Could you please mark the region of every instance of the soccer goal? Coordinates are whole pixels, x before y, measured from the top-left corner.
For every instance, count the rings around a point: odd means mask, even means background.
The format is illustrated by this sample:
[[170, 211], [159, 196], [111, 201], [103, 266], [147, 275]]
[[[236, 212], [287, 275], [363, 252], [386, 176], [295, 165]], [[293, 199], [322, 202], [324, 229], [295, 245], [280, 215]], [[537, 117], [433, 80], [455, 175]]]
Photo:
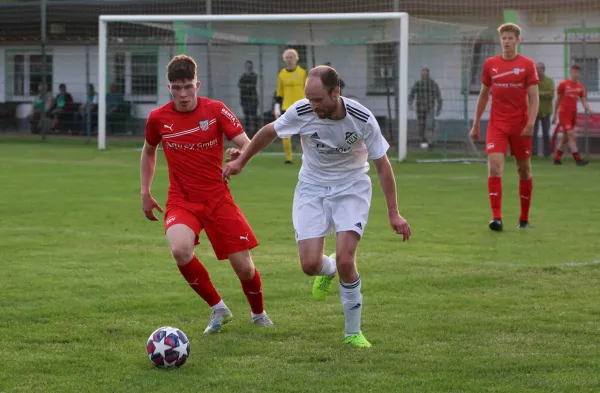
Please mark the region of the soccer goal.
[[[407, 108], [408, 42], [408, 15], [404, 13], [362, 13], [358, 14], [280, 14], [258, 15], [102, 15], [99, 19], [99, 72], [98, 149], [106, 149], [110, 125], [111, 114], [107, 107], [107, 88], [121, 93], [125, 100], [135, 103], [138, 114], [169, 101], [164, 67], [173, 55], [184, 53], [193, 56], [198, 62], [199, 79], [202, 84], [200, 94], [223, 101], [243, 121], [244, 115], [238, 82], [248, 59], [253, 63], [253, 70], [257, 75], [258, 107], [256, 111], [259, 126], [268, 121], [277, 82], [277, 74], [284, 66], [281, 54], [287, 48], [295, 48], [300, 56], [298, 65], [308, 70], [314, 66], [330, 62], [338, 71], [345, 84], [342, 94], [358, 100], [387, 122], [398, 148], [398, 158], [402, 160], [406, 154], [407, 116]], [[369, 88], [381, 95], [373, 103], [366, 99]], [[371, 57], [380, 57], [375, 65], [368, 62], [369, 51], [374, 51]]]
[[[249, 135], [273, 119], [273, 101], [277, 86], [277, 74], [285, 66], [281, 53], [291, 47], [299, 53], [298, 65], [308, 70], [316, 65], [329, 64], [337, 69], [343, 81], [342, 95], [360, 102], [373, 112], [398, 159], [405, 160], [410, 147], [419, 152], [418, 114], [409, 108], [408, 101], [412, 86], [419, 79], [422, 67], [428, 67], [439, 86], [445, 103], [441, 116], [455, 123], [454, 128], [439, 126], [436, 131], [437, 147], [445, 159], [450, 159], [449, 149], [457, 149], [459, 155], [477, 156], [477, 150], [468, 145], [468, 131], [464, 116], [468, 103], [457, 86], [464, 82], [464, 70], [470, 65], [474, 42], [481, 31], [480, 27], [410, 18], [406, 12], [384, 13], [228, 15], [102, 15], [99, 19], [99, 69], [98, 149], [107, 149], [107, 137], [121, 135], [142, 135], [145, 119], [151, 109], [169, 102], [165, 66], [174, 55], [185, 53], [195, 58], [198, 64], [198, 77], [201, 83], [200, 94], [224, 102], [240, 119]], [[252, 67], [258, 99], [251, 111], [239, 83], [249, 61]], [[114, 111], [116, 97], [124, 101], [125, 113]], [[434, 158], [438, 157], [420, 153], [419, 158]]]

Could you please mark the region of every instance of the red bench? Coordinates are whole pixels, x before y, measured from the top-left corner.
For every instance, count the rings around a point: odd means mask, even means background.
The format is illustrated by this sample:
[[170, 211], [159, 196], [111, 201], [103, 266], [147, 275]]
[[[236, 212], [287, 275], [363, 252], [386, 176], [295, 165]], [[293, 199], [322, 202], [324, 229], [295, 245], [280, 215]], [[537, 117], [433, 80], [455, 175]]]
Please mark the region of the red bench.
[[[600, 137], [600, 114], [593, 114], [587, 116], [588, 128], [588, 137]], [[577, 115], [575, 127], [574, 132], [577, 137], [583, 137], [585, 134], [585, 115], [582, 113], [578, 113]], [[556, 151], [555, 150], [556, 142], [558, 135], [564, 133], [559, 125], [557, 125], [552, 135], [550, 147], [552, 152]]]

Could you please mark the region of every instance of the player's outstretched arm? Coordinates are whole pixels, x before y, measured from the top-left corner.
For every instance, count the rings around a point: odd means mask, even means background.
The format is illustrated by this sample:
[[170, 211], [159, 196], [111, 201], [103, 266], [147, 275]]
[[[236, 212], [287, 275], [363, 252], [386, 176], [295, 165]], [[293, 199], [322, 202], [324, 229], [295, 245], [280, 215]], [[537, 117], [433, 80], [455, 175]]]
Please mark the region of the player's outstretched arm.
[[274, 126], [274, 121], [261, 128], [254, 136], [246, 148], [243, 148], [238, 158], [232, 161], [228, 162], [223, 170], [223, 176], [224, 180], [230, 179], [230, 176], [239, 174], [252, 157], [272, 143], [277, 136]]
[[159, 221], [153, 211], [155, 208], [161, 213], [164, 211], [152, 196], [151, 193], [151, 186], [155, 171], [156, 163], [156, 159], [157, 145], [154, 146], [145, 141], [142, 151], [140, 166], [141, 189], [142, 209], [147, 219], [153, 221]]
[[227, 148], [226, 152], [230, 157], [226, 159], [226, 162], [230, 162], [238, 159], [242, 151], [250, 144], [250, 140], [245, 132], [240, 134], [230, 140], [238, 147], [236, 148]]
[[555, 100], [553, 117], [552, 118], [552, 124], [556, 124], [560, 106], [562, 100], [563, 94], [559, 91], [557, 94], [557, 99]]
[[411, 235], [411, 228], [404, 218], [400, 215], [397, 202], [397, 192], [395, 178], [392, 167], [388, 159], [387, 155], [383, 155], [381, 158], [373, 160], [374, 164], [375, 164], [381, 187], [385, 197], [388, 211], [388, 216], [390, 224], [397, 234], [403, 235], [403, 242], [409, 239]]
[[581, 101], [583, 106], [586, 113], [591, 114], [592, 112], [592, 111], [589, 105], [586, 97], [581, 97]]
[[477, 141], [480, 135], [480, 122], [489, 100], [490, 92], [490, 87], [484, 84], [482, 84], [476, 107], [476, 111], [471, 133], [470, 133], [472, 138]]
[[528, 105], [528, 122], [523, 131], [521, 135], [528, 137], [533, 137], [534, 126], [537, 116], [539, 105], [539, 86], [536, 84], [529, 86], [527, 91], [529, 107]]

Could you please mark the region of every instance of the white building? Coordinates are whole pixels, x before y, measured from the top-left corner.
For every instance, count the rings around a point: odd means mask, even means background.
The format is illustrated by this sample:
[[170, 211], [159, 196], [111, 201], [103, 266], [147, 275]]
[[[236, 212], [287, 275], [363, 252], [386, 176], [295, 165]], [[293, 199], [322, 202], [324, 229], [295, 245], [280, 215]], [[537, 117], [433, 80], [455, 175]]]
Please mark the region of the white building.
[[[464, 126], [465, 118], [472, 118], [477, 97], [482, 62], [486, 57], [500, 52], [500, 46], [492, 42], [497, 37], [494, 30], [502, 19], [464, 14], [458, 24], [411, 21], [412, 43], [409, 48], [409, 84], [402, 92], [407, 95], [411, 85], [419, 78], [421, 67], [427, 66], [440, 87], [444, 101], [444, 108], [440, 119]], [[568, 66], [574, 61], [581, 63], [587, 75], [586, 84], [592, 109], [600, 112], [600, 13], [580, 10], [573, 8], [544, 12], [519, 10], [510, 17], [523, 28], [522, 54], [545, 63], [547, 75], [557, 84], [565, 77]], [[130, 30], [132, 26], [120, 25], [110, 29], [111, 38], [123, 36], [123, 44], [113, 43], [109, 47], [108, 81], [120, 85], [126, 100], [132, 102], [132, 117], [144, 120], [151, 109], [169, 101], [169, 94], [166, 87], [165, 66], [172, 56], [180, 52], [181, 48], [175, 41], [178, 33], [162, 29]], [[261, 38], [272, 38], [276, 43], [269, 45], [214, 44], [208, 47], [205, 39], [188, 28], [185, 52], [198, 60], [201, 93], [223, 101], [238, 115], [242, 115], [237, 84], [246, 60], [251, 60], [261, 80], [261, 99], [263, 112], [269, 110], [276, 83], [277, 72], [282, 67], [281, 52], [286, 47], [276, 40], [285, 40], [280, 31], [283, 24], [270, 31], [263, 29]], [[346, 84], [343, 94], [357, 99], [371, 109], [378, 116], [395, 118], [395, 97], [388, 98], [381, 69], [397, 69], [396, 46], [388, 41], [370, 44], [310, 46], [295, 45], [302, 57], [301, 63], [311, 66], [329, 61], [339, 72]], [[98, 50], [92, 33], [89, 40], [70, 37], [68, 26], [60, 22], [49, 22], [51, 38], [46, 49], [48, 57], [48, 76], [54, 95], [58, 90], [58, 85], [64, 82], [77, 103], [84, 101], [87, 83], [98, 84]], [[41, 78], [41, 50], [39, 44], [5, 39], [0, 45], [0, 82], [0, 104], [10, 102], [32, 102], [35, 87]], [[360, 24], [320, 26], [313, 32], [315, 41], [320, 37], [341, 38], [360, 28]], [[88, 27], [97, 22], [97, 14], [87, 15]], [[148, 34], [170, 37], [165, 40], [148, 40]], [[246, 26], [234, 31], [240, 34], [253, 27]], [[294, 29], [304, 34], [306, 30], [295, 25]], [[587, 33], [582, 35], [582, 26], [587, 27]], [[137, 43], [144, 34], [143, 46]], [[366, 35], [375, 36], [373, 30]], [[428, 16], [440, 20], [440, 16]]]

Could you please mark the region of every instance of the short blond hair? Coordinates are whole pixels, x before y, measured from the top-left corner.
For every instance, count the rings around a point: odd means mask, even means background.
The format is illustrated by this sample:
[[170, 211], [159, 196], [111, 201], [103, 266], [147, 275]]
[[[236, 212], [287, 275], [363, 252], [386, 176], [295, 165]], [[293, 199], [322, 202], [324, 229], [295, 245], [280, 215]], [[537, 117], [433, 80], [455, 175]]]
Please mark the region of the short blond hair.
[[286, 57], [284, 56], [288, 53], [293, 53], [297, 61], [299, 60], [299, 56], [298, 52], [294, 49], [292, 48], [288, 48], [290, 49], [287, 49], [283, 52], [282, 57]]
[[498, 29], [499, 34], [501, 34], [505, 32], [513, 32], [516, 36], [516, 38], [520, 38], [521, 33], [521, 29], [517, 24], [513, 23], [505, 23], [501, 25], [500, 25]]

